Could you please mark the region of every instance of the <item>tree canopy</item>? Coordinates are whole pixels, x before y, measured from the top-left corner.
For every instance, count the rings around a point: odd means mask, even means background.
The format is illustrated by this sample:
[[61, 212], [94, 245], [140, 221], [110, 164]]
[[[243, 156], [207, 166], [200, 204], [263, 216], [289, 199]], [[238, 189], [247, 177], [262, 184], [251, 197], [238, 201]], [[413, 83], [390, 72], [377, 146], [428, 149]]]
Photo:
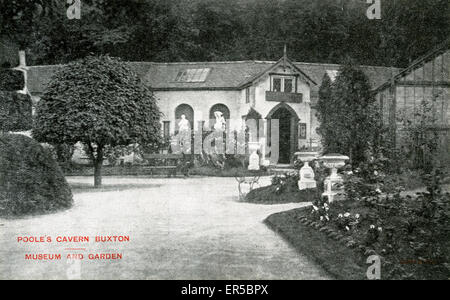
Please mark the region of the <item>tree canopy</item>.
[[105, 56], [88, 56], [64, 66], [52, 79], [37, 106], [34, 128], [32, 133], [34, 138], [41, 142], [73, 145], [78, 142], [84, 143], [96, 167], [96, 185], [100, 185], [100, 171], [104, 156], [107, 147], [124, 146], [132, 144], [148, 145], [159, 141], [160, 135], [160, 112], [152, 92], [142, 83], [137, 75], [129, 69], [128, 65], [120, 60]]
[[66, 15], [68, 4], [58, 0], [36, 0], [18, 1], [0, 0], [2, 9], [0, 20], [0, 36], [6, 35], [28, 50], [29, 62], [35, 64], [47, 64], [64, 63], [92, 54], [106, 54], [132, 61], [193, 61], [253, 59], [266, 60], [276, 60], [280, 57], [284, 44], [288, 46], [290, 58], [297, 61], [315, 62], [344, 63], [348, 57], [354, 58], [356, 64], [404, 67], [450, 35], [449, 1], [445, 0], [409, 0], [381, 1], [381, 20], [369, 20], [365, 14], [369, 6], [366, 1], [352, 0], [201, 0], [82, 0], [81, 19], [69, 20]]
[[363, 156], [366, 150], [371, 146], [377, 144], [381, 133], [381, 125], [379, 117], [379, 108], [376, 103], [368, 78], [362, 71], [353, 66], [347, 64], [340, 68], [339, 74], [333, 83], [326, 77], [322, 84], [319, 94], [319, 101], [317, 109], [318, 118], [321, 123], [317, 131], [321, 136], [325, 152], [328, 153], [338, 153], [349, 155], [353, 164], [355, 165], [364, 160]]

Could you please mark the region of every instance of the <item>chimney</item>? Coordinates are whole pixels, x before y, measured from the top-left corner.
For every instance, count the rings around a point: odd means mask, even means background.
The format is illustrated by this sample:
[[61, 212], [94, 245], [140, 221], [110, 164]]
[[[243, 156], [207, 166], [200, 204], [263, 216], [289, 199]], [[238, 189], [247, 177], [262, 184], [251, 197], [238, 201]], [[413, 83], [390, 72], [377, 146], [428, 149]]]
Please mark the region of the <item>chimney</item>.
[[25, 51], [21, 50], [20, 52], [19, 50], [19, 67], [26, 67], [26, 58]]

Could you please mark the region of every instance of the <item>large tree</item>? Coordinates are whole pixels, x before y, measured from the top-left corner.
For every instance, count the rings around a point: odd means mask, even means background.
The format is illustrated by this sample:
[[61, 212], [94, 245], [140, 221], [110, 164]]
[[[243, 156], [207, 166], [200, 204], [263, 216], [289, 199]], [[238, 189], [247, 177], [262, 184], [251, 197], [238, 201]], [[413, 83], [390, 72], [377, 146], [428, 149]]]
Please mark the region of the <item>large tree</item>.
[[101, 186], [101, 170], [105, 156], [105, 152], [111, 147], [125, 146], [131, 144], [148, 145], [158, 143], [160, 136], [160, 112], [153, 94], [140, 80], [127, 64], [120, 60], [105, 56], [96, 57], [90, 56], [71, 63], [63, 67], [52, 79], [37, 107], [37, 113], [32, 136], [42, 143], [74, 145], [79, 142], [83, 143], [95, 166], [95, 187]]
[[364, 158], [364, 152], [370, 147], [378, 144], [381, 127], [378, 107], [368, 79], [364, 72], [353, 66], [347, 64], [340, 68], [339, 73], [332, 85], [330, 85], [329, 81], [325, 79], [321, 89], [318, 110], [319, 119], [322, 123], [319, 128], [319, 132], [324, 140], [324, 145], [327, 152], [338, 152], [350, 156], [352, 162], [356, 167]]
[[332, 82], [329, 76], [325, 72], [319, 91], [319, 99], [317, 105], [317, 111], [316, 115], [320, 125], [317, 129], [317, 133], [320, 135], [322, 147], [323, 147], [325, 152], [329, 153], [332, 152], [336, 152], [333, 138], [334, 132], [334, 127], [333, 122], [329, 122], [334, 119], [332, 115], [334, 113], [332, 101]]

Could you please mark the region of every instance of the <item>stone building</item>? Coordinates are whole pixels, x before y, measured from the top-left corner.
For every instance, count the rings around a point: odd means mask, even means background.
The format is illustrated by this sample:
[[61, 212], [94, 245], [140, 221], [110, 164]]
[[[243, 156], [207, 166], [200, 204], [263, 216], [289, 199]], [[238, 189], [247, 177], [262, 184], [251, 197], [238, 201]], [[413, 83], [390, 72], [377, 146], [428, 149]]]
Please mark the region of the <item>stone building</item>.
[[[266, 148], [273, 126], [272, 120], [278, 120], [279, 146], [279, 155], [277, 159], [262, 160], [271, 164], [287, 164], [293, 161], [294, 153], [300, 149], [320, 147], [319, 138], [316, 132], [318, 124], [315, 114], [315, 105], [318, 100], [318, 91], [325, 73], [334, 79], [341, 65], [332, 64], [292, 62], [285, 53], [278, 61], [245, 61], [156, 63], [152, 62], [128, 62], [131, 67], [146, 85], [150, 87], [158, 100], [158, 104], [163, 114], [161, 125], [162, 133], [167, 137], [172, 136], [177, 130], [178, 122], [184, 114], [195, 131], [200, 126], [207, 130], [213, 126], [214, 112], [220, 111], [228, 122], [231, 129], [238, 130], [242, 129], [246, 119], [262, 119], [259, 138], [262, 143], [262, 155], [267, 158], [271, 157]], [[57, 65], [27, 66], [27, 87], [35, 103], [40, 99], [52, 75], [63, 66]], [[360, 66], [361, 70], [367, 75], [373, 87], [380, 86], [400, 70], [394, 68], [367, 66]]]

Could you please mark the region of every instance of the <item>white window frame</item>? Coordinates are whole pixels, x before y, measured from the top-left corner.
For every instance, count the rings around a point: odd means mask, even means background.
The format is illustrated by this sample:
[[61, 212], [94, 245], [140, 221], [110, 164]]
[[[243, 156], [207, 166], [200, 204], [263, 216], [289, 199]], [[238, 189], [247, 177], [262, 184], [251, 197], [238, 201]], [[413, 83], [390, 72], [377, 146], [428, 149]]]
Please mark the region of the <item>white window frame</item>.
[[281, 89], [279, 92], [285, 93], [285, 80], [288, 79], [292, 80], [292, 90], [287, 93], [296, 93], [297, 88], [296, 85], [297, 83], [296, 78], [295, 76], [285, 75], [287, 76], [281, 75], [272, 75], [271, 78], [271, 91], [274, 91], [274, 79], [280, 79], [281, 81]]

